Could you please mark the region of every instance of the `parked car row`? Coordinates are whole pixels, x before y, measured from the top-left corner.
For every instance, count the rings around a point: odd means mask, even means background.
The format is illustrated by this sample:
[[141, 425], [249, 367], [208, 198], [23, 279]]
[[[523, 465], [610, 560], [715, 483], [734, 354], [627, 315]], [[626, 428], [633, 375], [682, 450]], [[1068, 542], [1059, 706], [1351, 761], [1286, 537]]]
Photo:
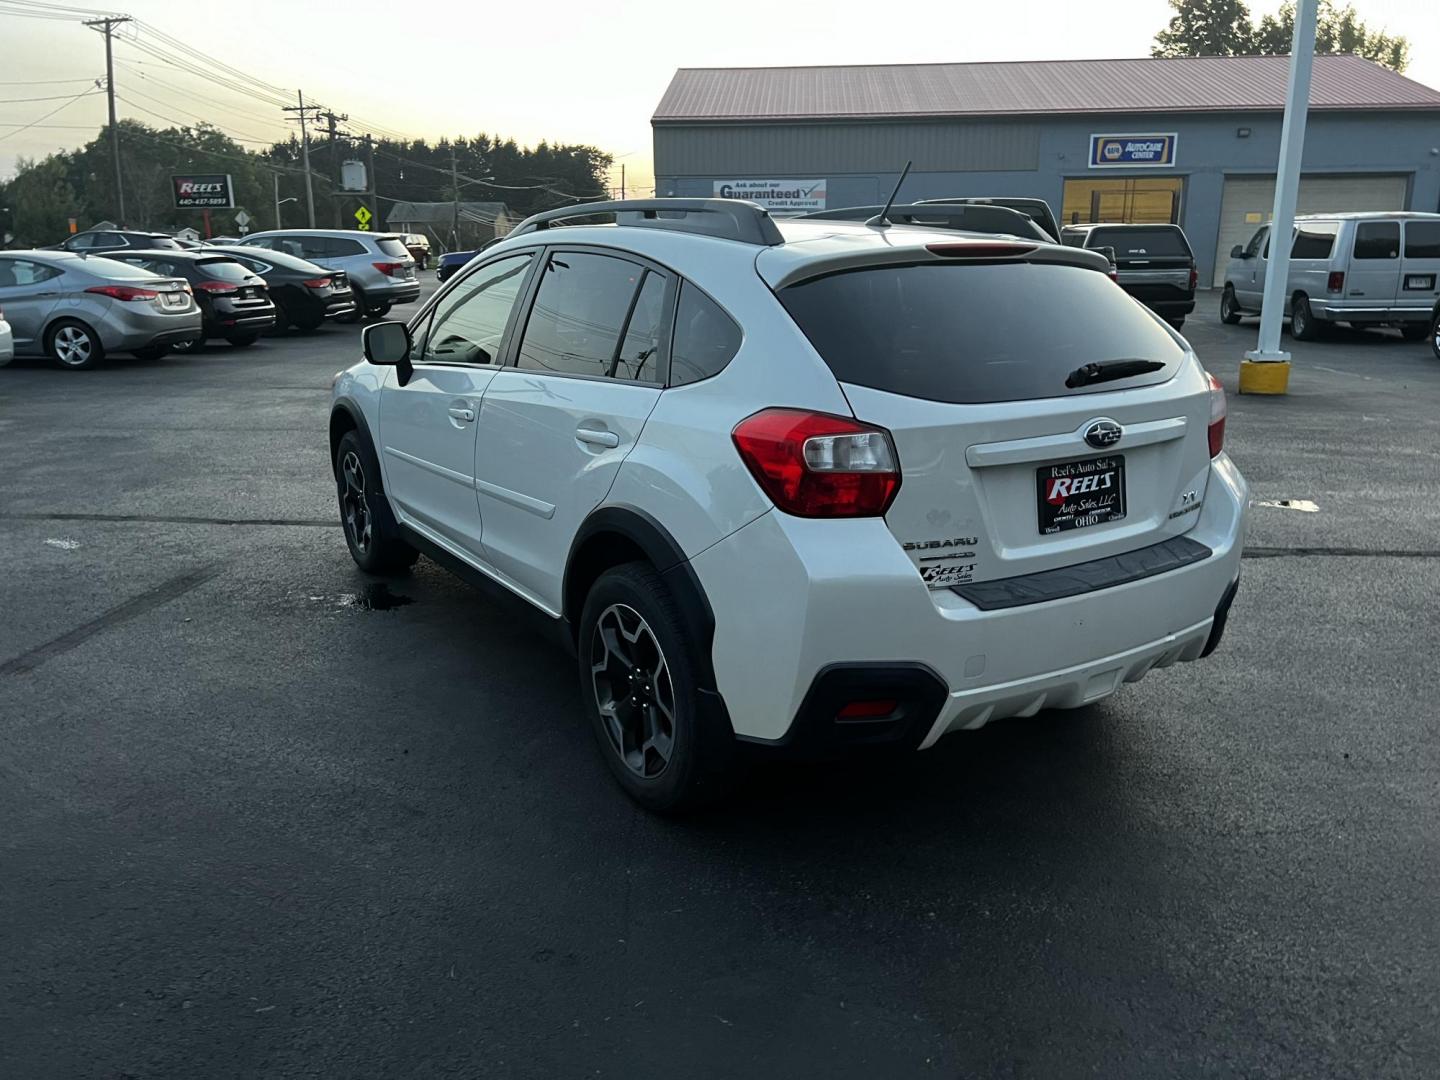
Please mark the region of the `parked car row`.
[[[419, 289], [408, 254], [396, 255], [394, 238], [341, 231], [303, 236], [307, 249], [334, 251], [326, 266], [268, 246], [293, 243], [297, 234], [259, 234], [234, 247], [203, 245], [187, 249], [162, 234], [96, 231], [75, 236], [55, 248], [0, 252], [0, 310], [7, 312], [0, 357], [45, 356], [67, 370], [94, 367], [110, 354], [125, 353], [147, 359], [196, 348], [209, 338], [221, 338], [236, 346], [248, 346], [271, 328], [313, 330], [329, 319], [354, 319], [366, 304], [372, 314], [418, 298]], [[370, 283], [368, 297], [351, 288], [351, 272], [329, 263], [366, 261], [361, 271]]]

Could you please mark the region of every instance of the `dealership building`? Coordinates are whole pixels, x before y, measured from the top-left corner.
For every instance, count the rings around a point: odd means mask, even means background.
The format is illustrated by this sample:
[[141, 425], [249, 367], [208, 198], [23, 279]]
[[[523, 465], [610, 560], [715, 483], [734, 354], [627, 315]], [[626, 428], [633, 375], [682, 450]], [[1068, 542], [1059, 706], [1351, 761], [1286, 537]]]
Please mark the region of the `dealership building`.
[[[1047, 199], [1063, 222], [1178, 222], [1190, 238], [1205, 282], [1224, 270], [1225, 255], [1270, 217], [1289, 60], [1278, 56], [678, 70], [652, 118], [656, 191], [660, 196], [752, 198], [780, 214], [880, 203], [889, 195], [906, 161], [914, 162], [900, 194], [901, 202], [952, 196], [1027, 196]], [[1298, 211], [1440, 210], [1440, 92], [1357, 56], [1318, 56], [1315, 60]]]

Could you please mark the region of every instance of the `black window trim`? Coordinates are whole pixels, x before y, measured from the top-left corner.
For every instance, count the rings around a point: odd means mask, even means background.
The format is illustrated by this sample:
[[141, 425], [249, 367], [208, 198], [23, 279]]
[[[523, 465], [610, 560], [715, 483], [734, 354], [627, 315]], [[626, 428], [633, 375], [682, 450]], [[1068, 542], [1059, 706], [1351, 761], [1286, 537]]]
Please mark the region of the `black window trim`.
[[[670, 369], [670, 350], [680, 275], [669, 269], [629, 250], [589, 244], [554, 243], [540, 246], [543, 257], [534, 273], [522, 301], [525, 315], [523, 324], [516, 328], [505, 352], [504, 366], [538, 376], [646, 387], [663, 390], [667, 387]], [[523, 339], [543, 275], [543, 269], [554, 255], [568, 252], [606, 256], [628, 262], [663, 276], [667, 282], [661, 317], [662, 337], [660, 356], [656, 369], [659, 380], [626, 379], [612, 376], [518, 368], [519, 344]], [[629, 320], [644, 282], [641, 276], [621, 330], [619, 342], [622, 346], [629, 327]]]
[[[413, 367], [500, 370], [508, 365], [508, 359], [514, 348], [518, 313], [525, 309], [539, 262], [535, 257], [537, 248], [525, 248], [501, 253], [479, 265], [467, 268], [465, 273], [454, 278], [432, 296], [426, 306], [407, 324], [411, 334], [413, 354], [417, 346], [422, 350], [410, 360]], [[423, 348], [428, 339], [433, 319], [441, 302], [467, 278], [501, 262], [522, 255], [531, 255], [531, 261], [502, 332], [502, 345], [499, 357], [487, 364], [464, 361], [438, 360], [423, 360]]]

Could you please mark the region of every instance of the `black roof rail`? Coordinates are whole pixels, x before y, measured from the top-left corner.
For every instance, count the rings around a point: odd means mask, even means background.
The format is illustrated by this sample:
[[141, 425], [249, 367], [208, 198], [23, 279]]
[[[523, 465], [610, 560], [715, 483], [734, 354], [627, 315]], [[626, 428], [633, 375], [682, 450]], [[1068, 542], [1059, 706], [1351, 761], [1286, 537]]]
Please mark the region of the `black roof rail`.
[[540, 212], [525, 219], [507, 235], [517, 236], [550, 228], [556, 223], [577, 218], [612, 216], [618, 226], [657, 228], [713, 236], [761, 246], [777, 246], [785, 241], [767, 210], [755, 203], [743, 200], [708, 198], [656, 198], [583, 203]]
[[[1008, 234], [1049, 243], [1056, 242], [1028, 216], [1013, 209], [989, 204], [961, 204], [916, 203], [891, 207], [886, 219], [893, 225], [914, 225], [961, 231]], [[861, 206], [813, 212], [791, 220], [831, 220], [864, 222], [871, 219], [882, 209], [878, 206]]]

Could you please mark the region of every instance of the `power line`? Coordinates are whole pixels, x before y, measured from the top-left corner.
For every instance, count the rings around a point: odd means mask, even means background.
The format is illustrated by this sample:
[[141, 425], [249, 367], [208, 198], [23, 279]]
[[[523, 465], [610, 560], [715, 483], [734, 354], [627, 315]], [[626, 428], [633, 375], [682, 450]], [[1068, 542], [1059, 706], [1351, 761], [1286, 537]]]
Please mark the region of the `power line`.
[[152, 83], [176, 93], [199, 100], [258, 123], [269, 124], [277, 123], [272, 118], [240, 109], [234, 106], [183, 87], [165, 81], [142, 70], [139, 65], [144, 62], [137, 61], [133, 63], [123, 62], [119, 65], [147, 83]]
[[72, 95], [61, 95], [14, 99], [0, 99], [0, 105], [63, 100], [69, 99]]
[[[117, 95], [118, 100], [153, 117], [181, 127], [190, 128], [197, 127], [194, 122], [167, 116], [139, 104], [124, 96]], [[268, 146], [282, 140], [240, 135], [223, 129], [219, 126], [201, 119], [199, 126], [219, 132], [238, 142], [246, 142]]]
[[55, 115], [75, 102], [84, 98], [99, 95], [100, 90], [88, 90], [80, 93], [53, 109], [36, 120], [0, 137], [0, 141], [11, 138], [31, 128], [38, 126], [45, 120]]

